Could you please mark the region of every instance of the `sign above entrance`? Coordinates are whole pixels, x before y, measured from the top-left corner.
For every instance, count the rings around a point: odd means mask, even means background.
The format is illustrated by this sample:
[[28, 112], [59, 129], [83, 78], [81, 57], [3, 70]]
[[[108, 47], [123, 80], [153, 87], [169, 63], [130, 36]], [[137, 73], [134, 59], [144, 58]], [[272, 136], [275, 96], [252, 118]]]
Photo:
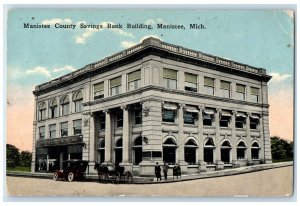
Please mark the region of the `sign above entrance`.
[[41, 139], [37, 140], [36, 145], [36, 147], [40, 147], [55, 146], [71, 145], [74, 144], [83, 144], [83, 140], [82, 135], [78, 135], [76, 136], [71, 136], [58, 138], [48, 139]]

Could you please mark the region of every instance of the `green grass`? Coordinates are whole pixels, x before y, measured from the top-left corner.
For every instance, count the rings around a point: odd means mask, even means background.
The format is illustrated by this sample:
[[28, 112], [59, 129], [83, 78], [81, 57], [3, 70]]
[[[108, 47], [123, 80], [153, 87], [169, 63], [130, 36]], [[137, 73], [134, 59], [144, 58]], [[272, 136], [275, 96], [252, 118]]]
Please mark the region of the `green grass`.
[[27, 172], [31, 172], [31, 167], [19, 166], [15, 166], [17, 167], [7, 167], [6, 170], [9, 171], [14, 171]]
[[280, 160], [273, 159], [272, 161], [273, 163], [282, 162], [293, 161], [293, 158], [288, 158], [286, 159], [278, 159]]

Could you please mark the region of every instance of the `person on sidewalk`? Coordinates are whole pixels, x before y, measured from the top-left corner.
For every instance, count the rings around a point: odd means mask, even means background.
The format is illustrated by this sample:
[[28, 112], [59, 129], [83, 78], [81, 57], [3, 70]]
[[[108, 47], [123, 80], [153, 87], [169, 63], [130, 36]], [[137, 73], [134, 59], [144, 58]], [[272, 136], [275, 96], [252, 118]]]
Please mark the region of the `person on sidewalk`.
[[155, 168], [155, 174], [158, 182], [158, 180], [159, 178], [161, 182], [161, 169], [157, 161]]
[[167, 175], [169, 166], [165, 163], [167, 162], [164, 162], [163, 169], [164, 177], [166, 181], [167, 179]]

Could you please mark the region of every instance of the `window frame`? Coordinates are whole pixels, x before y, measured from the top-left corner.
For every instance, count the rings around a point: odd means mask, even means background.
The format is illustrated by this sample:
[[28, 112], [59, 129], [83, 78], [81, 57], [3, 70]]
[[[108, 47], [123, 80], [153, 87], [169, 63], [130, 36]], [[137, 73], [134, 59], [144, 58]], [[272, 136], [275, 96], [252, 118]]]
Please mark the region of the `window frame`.
[[[60, 125], [60, 136], [63, 137], [67, 137], [68, 135], [68, 122], [61, 122]], [[66, 128], [64, 128], [62, 127], [64, 123], [65, 125], [66, 123]], [[63, 132], [66, 132], [66, 135], [63, 135]]]
[[[57, 138], [56, 137], [56, 124], [50, 124], [49, 127], [49, 138]], [[54, 130], [53, 131], [52, 126], [54, 126]], [[54, 134], [54, 137], [52, 135], [50, 134]]]
[[[78, 120], [73, 120], [73, 134], [76, 135], [82, 135], [82, 119], [76, 119]], [[79, 122], [80, 120], [80, 124], [77, 126], [75, 126], [75, 122]], [[76, 129], [77, 131], [79, 127], [80, 129], [80, 133], [78, 133], [80, 134], [76, 133]]]

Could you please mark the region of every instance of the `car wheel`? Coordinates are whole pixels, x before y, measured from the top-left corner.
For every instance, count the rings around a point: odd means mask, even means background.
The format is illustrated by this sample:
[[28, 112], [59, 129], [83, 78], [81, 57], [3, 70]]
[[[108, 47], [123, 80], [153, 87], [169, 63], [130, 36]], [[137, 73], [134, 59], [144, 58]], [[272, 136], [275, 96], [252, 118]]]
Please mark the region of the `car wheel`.
[[72, 172], [70, 172], [67, 177], [68, 181], [71, 182], [74, 180], [74, 173]]
[[56, 171], [53, 175], [53, 180], [56, 181], [58, 180], [58, 173]]

